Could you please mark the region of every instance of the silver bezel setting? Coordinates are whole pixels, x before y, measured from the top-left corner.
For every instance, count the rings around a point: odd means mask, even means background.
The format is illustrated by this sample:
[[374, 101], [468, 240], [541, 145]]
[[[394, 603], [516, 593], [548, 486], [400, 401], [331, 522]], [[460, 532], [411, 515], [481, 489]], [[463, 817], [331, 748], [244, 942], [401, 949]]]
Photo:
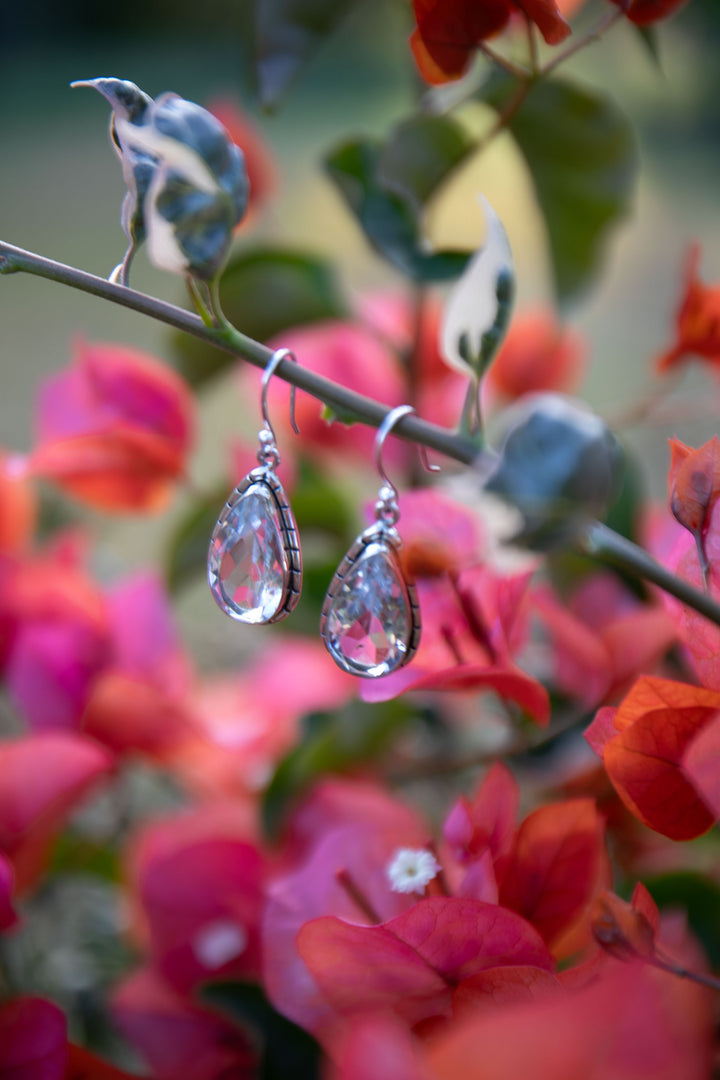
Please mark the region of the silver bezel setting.
[[[323, 641], [334, 661], [343, 670], [358, 677], [377, 678], [401, 669], [412, 659], [418, 648], [421, 635], [421, 618], [416, 586], [402, 574], [399, 558], [402, 542], [395, 527], [383, 521], [376, 521], [359, 535], [340, 563], [332, 579], [322, 607], [319, 630]], [[409, 614], [410, 626], [406, 641], [401, 642], [403, 654], [399, 661], [392, 664], [386, 661], [371, 668], [355, 664], [337, 649], [328, 635], [328, 618], [338, 590], [363, 556], [371, 554], [373, 547], [383, 551], [395, 565], [397, 577], [403, 588]]]
[[296, 523], [294, 516], [282, 484], [271, 466], [262, 465], [253, 469], [235, 489], [224, 505], [211, 535], [208, 558], [208, 580], [213, 598], [222, 611], [232, 619], [248, 624], [257, 625], [222, 600], [210, 577], [210, 566], [213, 553], [213, 539], [218, 529], [223, 527], [229, 514], [252, 486], [262, 484], [268, 489], [277, 512], [280, 528], [283, 557], [283, 589], [280, 603], [272, 617], [263, 621], [262, 625], [272, 624], [285, 618], [295, 609], [300, 597], [302, 582], [302, 559]]

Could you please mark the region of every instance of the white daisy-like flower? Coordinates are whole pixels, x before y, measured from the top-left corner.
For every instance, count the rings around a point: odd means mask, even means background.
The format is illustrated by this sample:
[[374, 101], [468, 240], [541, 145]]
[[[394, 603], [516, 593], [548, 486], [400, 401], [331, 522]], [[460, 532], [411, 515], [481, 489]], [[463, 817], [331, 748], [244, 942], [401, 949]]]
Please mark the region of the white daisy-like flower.
[[438, 873], [442, 868], [432, 853], [425, 849], [400, 848], [396, 851], [386, 870], [387, 875], [392, 891], [408, 894], [412, 893], [423, 894], [426, 886]]

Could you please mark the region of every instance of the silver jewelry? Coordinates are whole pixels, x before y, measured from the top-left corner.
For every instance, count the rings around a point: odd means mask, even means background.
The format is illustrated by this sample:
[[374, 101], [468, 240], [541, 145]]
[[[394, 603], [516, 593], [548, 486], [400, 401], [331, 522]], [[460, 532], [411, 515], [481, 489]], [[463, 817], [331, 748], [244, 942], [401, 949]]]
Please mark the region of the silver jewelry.
[[402, 417], [416, 411], [410, 406], [404, 405], [391, 410], [385, 417], [378, 430], [375, 442], [376, 466], [383, 482], [375, 506], [375, 522], [360, 534], [341, 562], [331, 582], [322, 607], [320, 633], [326, 647], [338, 666], [351, 674], [368, 678], [383, 676], [401, 668], [411, 660], [420, 643], [421, 623], [416, 587], [403, 573], [399, 557], [403, 543], [395, 526], [399, 518], [398, 493], [382, 466], [382, 448], [387, 435]]
[[[302, 561], [296, 523], [283, 487], [275, 472], [280, 460], [274, 431], [268, 417], [267, 400], [268, 385], [279, 364], [285, 359], [296, 361], [295, 357], [288, 349], [279, 349], [271, 356], [262, 379], [261, 405], [264, 427], [259, 433], [258, 466], [249, 473], [228, 499], [213, 530], [208, 553], [208, 580], [215, 602], [231, 618], [250, 624], [265, 624], [277, 622], [292, 612], [298, 603], [302, 580]], [[293, 385], [290, 398], [292, 430], [298, 433], [295, 417], [295, 389]]]

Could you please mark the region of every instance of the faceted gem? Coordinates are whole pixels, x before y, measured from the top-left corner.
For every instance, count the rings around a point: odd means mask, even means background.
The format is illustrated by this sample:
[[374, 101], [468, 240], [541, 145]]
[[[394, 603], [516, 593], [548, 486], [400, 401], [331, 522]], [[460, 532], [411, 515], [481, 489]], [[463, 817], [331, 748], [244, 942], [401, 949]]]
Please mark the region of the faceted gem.
[[231, 617], [246, 623], [259, 624], [271, 621], [281, 607], [286, 596], [289, 573], [288, 557], [285, 548], [282, 524], [274, 494], [264, 482], [258, 481], [230, 499], [212, 534], [208, 558], [208, 579], [213, 596], [222, 610]]
[[374, 677], [390, 673], [405, 662], [413, 629], [413, 617], [406, 586], [394, 554], [385, 543], [376, 542], [368, 545], [356, 561], [347, 560], [342, 564], [329, 590], [331, 598], [326, 614], [324, 635], [327, 647], [338, 665], [356, 675]]

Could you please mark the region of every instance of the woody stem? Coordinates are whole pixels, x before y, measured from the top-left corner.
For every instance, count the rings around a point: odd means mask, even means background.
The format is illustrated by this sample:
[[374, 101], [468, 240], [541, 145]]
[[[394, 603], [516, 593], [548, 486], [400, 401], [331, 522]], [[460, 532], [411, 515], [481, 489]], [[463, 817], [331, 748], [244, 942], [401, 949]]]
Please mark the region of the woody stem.
[[[0, 275], [23, 272], [65, 285], [123, 306], [187, 333], [262, 368], [266, 367], [273, 353], [268, 347], [240, 332], [229, 324], [207, 327], [200, 317], [174, 305], [99, 277], [0, 241]], [[644, 550], [597, 521], [589, 523], [576, 539], [577, 546], [586, 554], [600, 561], [611, 563], [633, 577], [654, 583], [720, 627], [720, 604], [675, 576], [653, 560]], [[325, 378], [286, 358], [275, 369], [276, 375], [321, 401], [337, 413], [378, 428], [390, 411], [388, 407]], [[393, 427], [393, 433], [406, 440], [439, 452], [463, 464], [472, 464], [478, 457], [478, 446], [473, 440], [426, 421], [415, 415], [406, 415]]]
[[[238, 331], [228, 323], [212, 327], [205, 326], [201, 318], [179, 307], [148, 295], [0, 241], [0, 274], [23, 272], [60, 283], [136, 311], [189, 334], [262, 368], [266, 367], [273, 353], [268, 347]], [[373, 427], [379, 427], [391, 409], [375, 400], [356, 393], [289, 360], [281, 360], [274, 374], [315, 397], [337, 413]], [[401, 418], [393, 428], [393, 434], [412, 442], [426, 446], [464, 464], [471, 464], [477, 456], [478, 448], [473, 441], [413, 415]]]

